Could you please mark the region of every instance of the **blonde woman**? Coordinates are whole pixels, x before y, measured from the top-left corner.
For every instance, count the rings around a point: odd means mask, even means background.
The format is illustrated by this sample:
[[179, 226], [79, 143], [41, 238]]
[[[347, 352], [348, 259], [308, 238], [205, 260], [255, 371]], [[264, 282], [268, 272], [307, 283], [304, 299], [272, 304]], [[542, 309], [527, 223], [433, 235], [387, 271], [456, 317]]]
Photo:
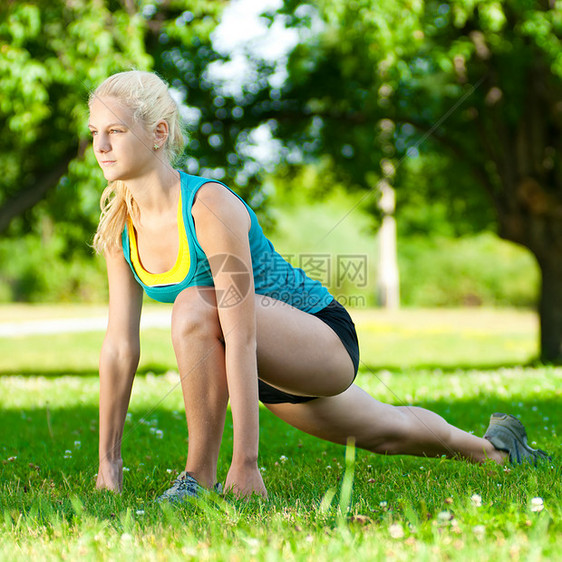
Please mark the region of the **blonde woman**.
[[98, 488], [122, 490], [121, 438], [132, 385], [140, 355], [139, 332], [143, 290], [157, 300], [173, 303], [171, 334], [181, 380], [189, 437], [186, 468], [160, 500], [176, 501], [217, 485], [216, 471], [227, 405], [230, 399], [233, 422], [233, 452], [224, 488], [240, 496], [268, 495], [258, 465], [259, 418], [258, 399], [275, 415], [305, 432], [342, 445], [352, 436], [359, 447], [378, 453], [453, 457], [474, 462], [535, 460], [546, 455], [528, 447], [524, 428], [514, 417], [494, 413], [485, 439], [455, 428], [430, 411], [413, 407], [396, 407], [379, 402], [353, 384], [360, 361], [357, 340], [352, 319], [326, 289], [283, 260], [263, 234], [254, 213], [236, 194], [219, 182], [187, 175], [171, 165], [184, 146], [178, 109], [163, 81], [153, 73], [134, 71], [112, 75], [93, 92], [89, 104], [93, 148], [108, 185], [102, 196], [102, 215], [94, 241], [95, 249], [105, 255], [109, 285], [109, 322], [100, 357], [100, 419]]

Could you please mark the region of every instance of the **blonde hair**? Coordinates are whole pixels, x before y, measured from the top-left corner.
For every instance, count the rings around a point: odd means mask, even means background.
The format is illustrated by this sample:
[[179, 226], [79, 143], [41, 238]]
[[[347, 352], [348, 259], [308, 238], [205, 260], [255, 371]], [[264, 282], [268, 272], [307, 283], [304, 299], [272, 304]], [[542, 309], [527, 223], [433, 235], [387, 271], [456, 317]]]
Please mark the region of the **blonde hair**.
[[[172, 164], [183, 151], [185, 141], [183, 135], [178, 106], [171, 96], [167, 84], [156, 74], [143, 71], [128, 71], [115, 74], [106, 79], [89, 97], [89, 107], [96, 98], [115, 97], [132, 110], [134, 119], [150, 131], [155, 129], [158, 122], [162, 120], [167, 121], [169, 132], [166, 142], [160, 147], [159, 152]], [[123, 181], [110, 181], [102, 194], [100, 201], [101, 214], [99, 224], [93, 242], [94, 249], [99, 253], [120, 248], [121, 244], [121, 236], [128, 216], [133, 217], [138, 213], [138, 208], [130, 191]]]

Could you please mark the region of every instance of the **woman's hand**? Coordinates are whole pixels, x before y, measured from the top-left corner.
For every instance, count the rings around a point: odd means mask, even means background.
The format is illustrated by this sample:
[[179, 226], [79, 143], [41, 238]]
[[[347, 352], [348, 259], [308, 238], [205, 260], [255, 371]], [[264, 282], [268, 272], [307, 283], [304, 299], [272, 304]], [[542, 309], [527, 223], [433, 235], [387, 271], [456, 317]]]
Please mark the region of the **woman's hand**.
[[98, 475], [96, 485], [96, 489], [103, 490], [105, 489], [119, 493], [122, 489], [123, 469], [123, 462], [121, 458], [117, 460], [111, 461], [105, 460], [100, 463], [98, 471]]
[[232, 464], [228, 473], [225, 484], [225, 492], [232, 492], [236, 497], [243, 498], [248, 498], [255, 494], [262, 497], [263, 499], [267, 499], [267, 492], [260, 472], [256, 463], [251, 466], [239, 467]]

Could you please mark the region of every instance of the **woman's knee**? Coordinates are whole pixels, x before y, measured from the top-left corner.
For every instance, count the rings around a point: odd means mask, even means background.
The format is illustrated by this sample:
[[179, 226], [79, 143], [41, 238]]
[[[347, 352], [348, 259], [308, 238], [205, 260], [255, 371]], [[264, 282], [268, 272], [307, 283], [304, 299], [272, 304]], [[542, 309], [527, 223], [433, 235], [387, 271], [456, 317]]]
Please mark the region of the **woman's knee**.
[[192, 339], [195, 337], [223, 339], [218, 316], [214, 292], [214, 288], [191, 287], [182, 291], [175, 301], [172, 312], [171, 331], [173, 345], [183, 342], [188, 338]]

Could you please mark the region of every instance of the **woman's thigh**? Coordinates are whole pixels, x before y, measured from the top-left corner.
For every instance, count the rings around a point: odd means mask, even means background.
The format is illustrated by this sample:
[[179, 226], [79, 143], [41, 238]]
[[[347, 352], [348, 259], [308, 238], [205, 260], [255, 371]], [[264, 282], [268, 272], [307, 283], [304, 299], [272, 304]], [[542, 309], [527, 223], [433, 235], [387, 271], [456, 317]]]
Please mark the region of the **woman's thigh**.
[[355, 371], [351, 358], [337, 334], [326, 324], [318, 318], [279, 301], [256, 294], [257, 347], [259, 378], [286, 392], [302, 395], [317, 396], [331, 396], [344, 391], [353, 382]]

